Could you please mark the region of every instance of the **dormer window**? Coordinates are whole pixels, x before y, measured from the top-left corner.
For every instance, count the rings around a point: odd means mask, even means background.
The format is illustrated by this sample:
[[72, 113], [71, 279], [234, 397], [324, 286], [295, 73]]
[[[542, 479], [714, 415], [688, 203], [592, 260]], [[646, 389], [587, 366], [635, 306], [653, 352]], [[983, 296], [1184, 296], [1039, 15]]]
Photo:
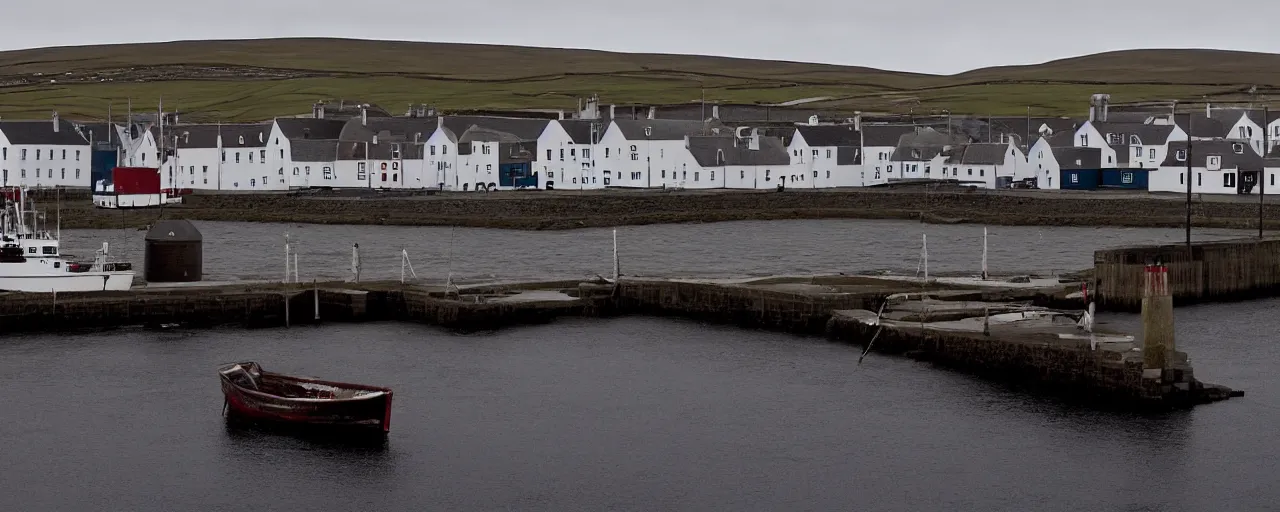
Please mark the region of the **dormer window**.
[[1187, 159], [1187, 153], [1185, 149], [1180, 149], [1175, 152], [1175, 160], [1185, 162]]
[[717, 150], [716, 159], [716, 165], [721, 166], [725, 165], [725, 158], [723, 150]]
[[243, 135], [240, 135], [238, 139], [239, 144], [241, 145], [245, 144]]
[[917, 149], [912, 149], [911, 153], [911, 157], [914, 159], [920, 159], [920, 151]]
[[1233, 146], [1233, 151], [1237, 154], [1243, 154], [1244, 148], [1243, 144], [1238, 143], [1234, 143]]
[[1107, 133], [1107, 139], [1110, 144], [1118, 144], [1122, 141], [1119, 135], [1112, 133]]
[[1131, 135], [1130, 138], [1130, 143], [1134, 145], [1141, 145], [1142, 141], [1135, 135]]

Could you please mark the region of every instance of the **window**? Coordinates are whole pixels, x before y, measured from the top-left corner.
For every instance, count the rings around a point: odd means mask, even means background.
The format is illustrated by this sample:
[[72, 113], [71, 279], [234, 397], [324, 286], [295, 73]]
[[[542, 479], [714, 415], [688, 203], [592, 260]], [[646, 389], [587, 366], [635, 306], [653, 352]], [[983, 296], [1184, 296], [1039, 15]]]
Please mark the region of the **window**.
[[1271, 186], [1275, 186], [1275, 176], [1276, 175], [1272, 174], [1269, 179], [1270, 179], [1270, 184]]
[[829, 171], [826, 171], [826, 178], [829, 179], [831, 178], [831, 171], [827, 170]]
[[392, 176], [392, 182], [397, 182], [398, 180], [398, 175], [397, 173], [393, 173]]
[[554, 173], [554, 171], [548, 171], [547, 174], [547, 176], [549, 180], [553, 180], [555, 178]]
[[491, 144], [483, 144], [481, 145], [482, 149], [482, 154], [490, 154], [490, 148]]
[[333, 172], [331, 167], [323, 167], [323, 179], [329, 180], [334, 178]]
[[399, 169], [399, 165], [398, 162], [393, 162], [392, 165], [392, 170], [397, 170]]
[[661, 170], [661, 178], [665, 179], [666, 177], [666, 170]]
[[26, 170], [24, 169], [23, 168], [20, 172], [20, 177], [24, 179], [26, 178]]
[[973, 175], [972, 170], [973, 169], [969, 168], [967, 174], [968, 176], [972, 176]]
[[1187, 152], [1184, 148], [1175, 152], [1175, 159], [1178, 161], [1187, 161]]
[[1235, 173], [1224, 173], [1223, 178], [1223, 186], [1230, 188], [1235, 187]]
[[1197, 181], [1196, 186], [1202, 186], [1202, 183], [1203, 173], [1198, 172], [1197, 175]]
[[262, 178], [262, 182], [265, 187], [268, 183], [268, 178], [267, 176], [263, 176]]
[[265, 163], [266, 157], [266, 150], [264, 149], [260, 151], [260, 163]]
[[60, 179], [66, 180], [66, 175], [65, 168], [61, 168], [60, 171]]
[[248, 160], [251, 164], [253, 161], [254, 155], [252, 151], [251, 150], [248, 154]]
[[745, 179], [745, 172], [744, 170], [740, 170], [740, 179]]
[[697, 171], [695, 171], [694, 176], [694, 182], [699, 181], [699, 174], [701, 174]]
[[[75, 179], [79, 180], [80, 178], [81, 171], [77, 168], [75, 171]], [[5, 178], [7, 181], [7, 169], [5, 172]], [[1273, 177], [1272, 176], [1274, 182], [1274, 175]]]
[[250, 186], [252, 187], [256, 186], [256, 179], [251, 179], [250, 182]]
[[1137, 158], [1141, 158], [1143, 154], [1143, 151], [1141, 147], [1135, 147], [1135, 157]]
[[[605, 158], [609, 158], [610, 154], [610, 148], [606, 147], [604, 156]], [[1280, 131], [1280, 127], [1278, 127], [1278, 131]]]
[[548, 161], [552, 160], [552, 152], [551, 148], [546, 150], [547, 154], [547, 159]]
[[1247, 132], [1246, 131], [1246, 127], [1241, 126], [1240, 128], [1239, 126], [1239, 132], [1240, 138], [1248, 138]]
[[979, 175], [980, 177], [984, 177], [985, 175], [985, 171], [984, 169], [980, 169], [979, 171]]
[[282, 149], [278, 152], [280, 152], [280, 158], [283, 159], [284, 157], [284, 150]]
[[826, 158], [830, 159], [831, 157], [832, 159], [832, 151], [831, 149], [827, 149], [826, 152]]
[[236, 163], [240, 163], [241, 157], [241, 153], [237, 151], [235, 154], [235, 161]]
[[1075, 184], [1079, 183], [1079, 175], [1075, 173], [1072, 173], [1071, 175], [1070, 173], [1071, 183]]
[[64, 148], [61, 152], [61, 157], [64, 161], [67, 157], [67, 152]]
[[814, 170], [816, 171], [813, 171], [813, 177], [816, 178], [818, 177], [818, 171]]
[[283, 176], [284, 174], [284, 168], [282, 167], [278, 169], [278, 174], [279, 176]]
[[565, 156], [565, 152], [563, 148], [562, 147], [559, 151], [559, 158], [562, 162], [564, 160]]
[[227, 161], [226, 152], [224, 149], [221, 153], [221, 160], [222, 162], [226, 162]]
[[485, 169], [487, 171], [492, 171], [492, 165], [490, 164], [486, 164]]
[[1179, 173], [1179, 184], [1181, 185], [1185, 185], [1185, 173]]
[[41, 151], [42, 150], [38, 149], [36, 151], [36, 160], [40, 160]]
[[7, 147], [3, 148], [0, 148], [0, 160], [7, 160]]
[[1208, 157], [1206, 163], [1208, 167], [1213, 168], [1220, 168], [1220, 156], [1214, 155]]
[[1156, 159], [1156, 149], [1152, 148], [1150, 149], [1149, 150], [1149, 156], [1148, 158], [1153, 160]]
[[310, 174], [310, 167], [308, 166], [304, 166], [304, 172], [306, 176], [309, 176]]
[[575, 157], [576, 155], [576, 149], [572, 148], [571, 147], [569, 151], [570, 157]]
[[590, 149], [588, 148], [584, 148], [582, 153], [582, 157], [585, 159], [589, 159], [590, 157]]
[[26, 160], [27, 158], [27, 149], [22, 149], [20, 154], [21, 160]]
[[142, 153], [141, 156], [141, 160], [143, 164], [145, 164], [146, 156], [147, 156], [146, 153]]
[[298, 176], [300, 172], [300, 168], [295, 166], [293, 169], [293, 174], [294, 176]]
[[1084, 134], [1080, 135], [1080, 146], [1085, 147], [1085, 146], [1089, 146], [1089, 143], [1088, 134]]
[[[716, 180], [715, 179], [715, 172], [713, 169], [711, 172], [710, 170], [710, 175], [709, 179], [712, 181]], [[696, 173], [695, 175], [695, 181], [696, 179]]]
[[447, 155], [448, 153], [448, 148], [447, 144], [441, 146], [442, 155]]
[[392, 144], [392, 159], [400, 159], [401, 155], [400, 144]]
[[[366, 169], [366, 162], [359, 162], [358, 165], [357, 180], [362, 181], [366, 180], [367, 176]], [[446, 145], [442, 147], [447, 147]]]
[[431, 145], [430, 148], [430, 155], [434, 156], [435, 154], [436, 156], [436, 147], [435, 145]]

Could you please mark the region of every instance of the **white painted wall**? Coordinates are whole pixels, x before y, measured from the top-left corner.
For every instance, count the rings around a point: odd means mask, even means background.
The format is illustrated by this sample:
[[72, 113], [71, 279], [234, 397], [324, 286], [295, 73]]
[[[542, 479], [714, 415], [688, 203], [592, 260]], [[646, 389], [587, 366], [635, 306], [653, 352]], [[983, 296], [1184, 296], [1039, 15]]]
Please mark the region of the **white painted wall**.
[[550, 121], [537, 141], [538, 150], [532, 165], [538, 176], [538, 188], [545, 189], [548, 182], [552, 182], [555, 189], [574, 190], [605, 188], [603, 172], [600, 165], [603, 155], [596, 152], [601, 148], [588, 144], [576, 144], [558, 121]]
[[[1237, 187], [1239, 178], [1238, 172], [1234, 169], [1210, 171], [1203, 167], [1194, 167], [1192, 171], [1192, 193], [1237, 195], [1238, 191]], [[1155, 192], [1186, 192], [1186, 185], [1182, 178], [1186, 170], [1182, 165], [1172, 167], [1162, 167], [1149, 174], [1149, 190]]]
[[5, 175], [0, 177], [5, 185], [11, 186], [15, 185], [35, 188], [60, 186], [65, 187], [90, 188], [90, 170], [91, 164], [90, 145], [11, 145], [6, 137], [0, 134], [0, 172]]
[[1037, 187], [1041, 189], [1054, 190], [1061, 188], [1060, 184], [1061, 174], [1060, 164], [1056, 159], [1051, 146], [1046, 139], [1042, 138], [1030, 148], [1028, 155], [1028, 168], [1035, 175]]

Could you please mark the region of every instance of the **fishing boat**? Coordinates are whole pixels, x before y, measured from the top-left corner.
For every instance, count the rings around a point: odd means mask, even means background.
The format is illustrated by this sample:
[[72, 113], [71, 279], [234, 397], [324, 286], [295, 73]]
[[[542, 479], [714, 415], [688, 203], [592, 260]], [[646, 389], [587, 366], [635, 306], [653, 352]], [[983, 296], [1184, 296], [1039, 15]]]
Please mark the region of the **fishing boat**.
[[0, 291], [35, 292], [55, 292], [123, 291], [131, 288], [135, 274], [130, 263], [109, 261], [109, 245], [104, 242], [91, 263], [70, 261], [63, 257], [60, 248], [60, 222], [56, 234], [48, 232], [47, 222], [42, 226], [45, 215], [36, 210], [25, 189], [10, 188], [3, 191], [4, 208], [0, 215]]
[[385, 435], [389, 431], [392, 397], [392, 390], [388, 388], [284, 375], [265, 371], [256, 362], [242, 362], [223, 365], [219, 370], [224, 400], [224, 414], [228, 419], [312, 429], [334, 429]]

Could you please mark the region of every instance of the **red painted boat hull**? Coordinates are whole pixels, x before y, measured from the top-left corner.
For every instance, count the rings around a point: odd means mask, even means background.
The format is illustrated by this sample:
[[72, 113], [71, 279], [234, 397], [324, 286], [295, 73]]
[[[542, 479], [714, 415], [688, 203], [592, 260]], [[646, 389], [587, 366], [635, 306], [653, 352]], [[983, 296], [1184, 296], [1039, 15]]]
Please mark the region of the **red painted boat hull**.
[[262, 371], [255, 362], [224, 366], [219, 372], [224, 399], [224, 408], [227, 419], [309, 429], [336, 429], [385, 434], [389, 432], [393, 392], [387, 388], [288, 376]]

